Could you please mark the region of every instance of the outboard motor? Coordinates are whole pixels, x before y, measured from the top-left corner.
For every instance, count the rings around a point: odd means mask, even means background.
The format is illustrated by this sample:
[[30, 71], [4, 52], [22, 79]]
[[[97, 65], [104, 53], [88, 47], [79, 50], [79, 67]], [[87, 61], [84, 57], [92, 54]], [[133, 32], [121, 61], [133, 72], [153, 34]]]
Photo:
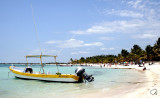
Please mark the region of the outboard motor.
[[79, 82], [82, 82], [84, 80], [81, 78], [85, 77], [83, 78], [88, 81], [89, 82], [90, 82], [94, 81], [94, 77], [91, 76], [93, 75], [88, 75], [85, 71], [85, 69], [81, 67], [78, 67], [75, 71], [75, 72], [77, 75], [78, 77], [79, 75]]

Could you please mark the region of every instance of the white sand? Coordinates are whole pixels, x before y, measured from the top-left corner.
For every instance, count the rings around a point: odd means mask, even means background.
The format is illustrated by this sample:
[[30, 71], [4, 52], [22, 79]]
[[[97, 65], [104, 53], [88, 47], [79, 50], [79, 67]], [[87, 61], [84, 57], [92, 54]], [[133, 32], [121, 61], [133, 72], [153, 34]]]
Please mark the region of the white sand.
[[[80, 96], [80, 98], [160, 98], [160, 63], [156, 63], [150, 66], [148, 64], [144, 65], [147, 67], [147, 70], [144, 71], [146, 75], [146, 78], [148, 79], [141, 79], [136, 81], [138, 82], [132, 85], [128, 85], [124, 87], [121, 87], [110, 90], [107, 89], [107, 90], [104, 89], [103, 91], [99, 92], [98, 92], [87, 94]], [[136, 66], [137, 67], [130, 66], [133, 68], [138, 70], [142, 70], [144, 68], [140, 67]], [[119, 68], [123, 67], [121, 68], [127, 68], [122, 66]]]
[[[131, 98], [131, 96], [133, 96], [132, 98], [160, 98], [160, 64], [158, 63], [152, 65], [150, 66], [146, 66], [150, 69], [148, 70], [146, 70], [145, 73], [147, 77], [147, 81], [148, 80], [145, 84], [145, 86], [138, 89], [137, 91], [130, 94], [128, 96]], [[157, 94], [158, 95], [154, 94], [157, 89]]]
[[[147, 77], [148, 82], [147, 80], [145, 84], [143, 87], [141, 87], [136, 88], [136, 90], [134, 90], [134, 92], [129, 93], [123, 97], [128, 98], [160, 98], [160, 64], [158, 63], [152, 65], [150, 66], [146, 66], [150, 69], [148, 70], [146, 70], [145, 73]], [[156, 92], [154, 91], [157, 91], [157, 94], [155, 94]]]

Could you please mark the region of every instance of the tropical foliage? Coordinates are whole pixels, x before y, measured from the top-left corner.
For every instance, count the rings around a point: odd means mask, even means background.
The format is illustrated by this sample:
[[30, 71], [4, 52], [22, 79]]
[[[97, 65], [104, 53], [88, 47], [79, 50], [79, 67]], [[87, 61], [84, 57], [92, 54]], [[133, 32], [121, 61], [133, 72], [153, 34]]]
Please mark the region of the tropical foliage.
[[75, 59], [74, 61], [72, 58], [70, 59], [72, 64], [75, 64], [80, 63], [78, 64], [87, 63], [114, 63], [129, 62], [134, 61], [132, 62], [138, 63], [140, 60], [147, 61], [160, 60], [160, 38], [158, 38], [158, 39], [154, 45], [155, 46], [148, 45], [144, 48], [146, 49], [144, 51], [140, 46], [135, 44], [131, 49], [129, 53], [127, 50], [123, 49], [122, 49], [120, 54], [116, 55], [100, 55], [89, 57], [85, 57], [87, 58], [82, 57], [78, 60]]

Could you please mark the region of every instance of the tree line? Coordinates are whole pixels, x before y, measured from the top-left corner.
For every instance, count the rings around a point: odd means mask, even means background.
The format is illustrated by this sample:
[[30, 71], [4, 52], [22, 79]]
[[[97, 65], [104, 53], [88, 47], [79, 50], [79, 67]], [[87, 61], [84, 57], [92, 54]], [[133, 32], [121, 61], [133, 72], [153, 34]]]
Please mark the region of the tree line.
[[159, 37], [155, 44], [153, 46], [149, 45], [146, 46], [144, 51], [139, 45], [135, 44], [135, 46], [134, 44], [130, 51], [129, 53], [126, 49], [122, 49], [121, 51], [122, 52], [117, 55], [100, 55], [88, 57], [81, 57], [78, 61], [77, 59], [73, 60], [72, 57], [70, 60], [72, 64], [76, 64], [91, 63], [115, 63], [128, 62], [132, 62], [139, 63], [141, 61], [150, 61], [148, 62], [153, 61], [151, 62], [155, 61], [159, 61], [160, 59], [160, 37]]

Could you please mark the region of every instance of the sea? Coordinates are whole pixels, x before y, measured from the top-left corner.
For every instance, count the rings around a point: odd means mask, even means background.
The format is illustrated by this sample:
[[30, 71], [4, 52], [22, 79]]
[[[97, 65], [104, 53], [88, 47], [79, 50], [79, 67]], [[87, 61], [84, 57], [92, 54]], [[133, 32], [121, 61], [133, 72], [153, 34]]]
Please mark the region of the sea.
[[[141, 78], [145, 77], [145, 75], [143, 71], [139, 71], [132, 69], [110, 69], [98, 67], [81, 66], [81, 67], [85, 68], [85, 72], [90, 75], [93, 75], [94, 79], [94, 81], [93, 82], [73, 83], [65, 83], [49, 82], [34, 80], [26, 80], [15, 78], [15, 76], [10, 71], [8, 67], [12, 65], [8, 64], [0, 64], [0, 98], [78, 98], [83, 96], [98, 93], [96, 92], [101, 92], [106, 93], [117, 88], [135, 84], [138, 82], [140, 82]], [[63, 74], [75, 74], [75, 69], [80, 66], [71, 66], [66, 67], [62, 66], [58, 66], [59, 72]], [[50, 72], [55, 74], [57, 71], [57, 67], [54, 65], [46, 65], [44, 68], [46, 72]], [[39, 71], [40, 69], [40, 65], [30, 65], [33, 69], [33, 71]], [[24, 68], [26, 66], [24, 65], [14, 65], [16, 66]]]

